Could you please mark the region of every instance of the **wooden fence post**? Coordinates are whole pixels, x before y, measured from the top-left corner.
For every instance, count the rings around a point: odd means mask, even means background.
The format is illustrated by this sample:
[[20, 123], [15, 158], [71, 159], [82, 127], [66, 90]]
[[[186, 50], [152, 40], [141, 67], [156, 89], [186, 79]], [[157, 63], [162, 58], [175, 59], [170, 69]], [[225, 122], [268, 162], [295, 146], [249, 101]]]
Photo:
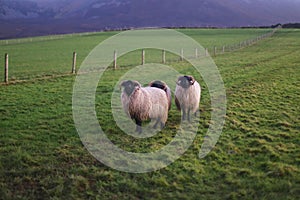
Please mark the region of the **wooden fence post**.
[[183, 61], [184, 59], [184, 52], [183, 47], [181, 50], [180, 61]]
[[205, 48], [205, 57], [209, 56], [208, 55], [208, 50], [209, 49]]
[[218, 55], [217, 54], [217, 47], [214, 47], [214, 56]]
[[198, 48], [196, 48], [195, 51], [195, 57], [197, 60], [198, 56]]
[[162, 63], [165, 64], [166, 62], [166, 50], [162, 50]]
[[114, 54], [114, 68], [116, 71], [117, 67], [117, 51], [115, 49]]
[[222, 51], [224, 55], [225, 52], [225, 47], [224, 45]]
[[73, 57], [72, 70], [72, 74], [75, 74], [76, 72], [76, 63], [77, 53], [75, 52], [73, 52]]
[[9, 60], [9, 56], [6, 52], [5, 57], [5, 63], [4, 78], [4, 82], [7, 83], [8, 83], [8, 70]]
[[142, 65], [146, 64], [145, 63], [145, 50], [143, 48], [142, 53]]

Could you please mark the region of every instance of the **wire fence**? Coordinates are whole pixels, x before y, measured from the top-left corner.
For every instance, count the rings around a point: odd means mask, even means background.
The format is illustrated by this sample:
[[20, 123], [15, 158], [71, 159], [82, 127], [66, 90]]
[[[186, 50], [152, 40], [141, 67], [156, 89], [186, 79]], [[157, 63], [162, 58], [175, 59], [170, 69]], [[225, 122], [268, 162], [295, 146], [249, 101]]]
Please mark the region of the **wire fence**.
[[36, 42], [47, 41], [62, 39], [75, 37], [82, 36], [87, 36], [99, 33], [100, 32], [84, 32], [86, 33], [81, 33], [63, 34], [51, 35], [43, 36], [31, 37], [16, 39], [12, 39], [0, 40], [0, 46], [2, 45], [6, 45], [19, 44]]
[[220, 46], [214, 46], [207, 49], [207, 50], [211, 56], [215, 56], [221, 54], [227, 53], [228, 52], [232, 52], [252, 45], [255, 44], [260, 41], [273, 36], [278, 30], [282, 28], [281, 26], [277, 26], [276, 28], [272, 29], [273, 30], [269, 32], [258, 36], [257, 37], [246, 39], [248, 40], [240, 41], [240, 42], [228, 45]]
[[[196, 49], [192, 50], [180, 49], [177, 55], [163, 50], [155, 50], [144, 49], [137, 51], [132, 54], [130, 59], [123, 59], [118, 57], [118, 49], [112, 52], [113, 61], [111, 67], [116, 70], [121, 67], [130, 66], [134, 63], [143, 65], [147, 63], [160, 63], [164, 64], [168, 62], [178, 62], [183, 61], [187, 58], [201, 59], [201, 58], [209, 56], [215, 57], [215, 56], [239, 50], [246, 47], [253, 45], [260, 41], [273, 36], [273, 34], [281, 28], [281, 26], [278, 26], [270, 31], [259, 36], [242, 41], [234, 44], [219, 46], [213, 46], [203, 49]], [[22, 43], [26, 43], [36, 41], [44, 41], [57, 39], [61, 39], [69, 37], [78, 36], [84, 36], [96, 34], [96, 32], [88, 32], [90, 33], [85, 33], [62, 35], [57, 35], [40, 37], [19, 39], [9, 40], [1, 40], [0, 45], [17, 44]], [[73, 51], [72, 63], [70, 63], [70, 71], [67, 73], [62, 72], [56, 73], [51, 76], [45, 76], [45, 78], [56, 76], [62, 76], [72, 74], [76, 74], [77, 53]], [[7, 84], [11, 82], [22, 81], [22, 79], [17, 79], [9, 80], [9, 55], [5, 53], [4, 68], [4, 82], [1, 84]], [[124, 56], [130, 57], [130, 55], [126, 55]], [[186, 55], [185, 52], [189, 52]], [[35, 76], [31, 76], [30, 80], [31, 78]], [[43, 78], [43, 76], [41, 77], [38, 78]]]

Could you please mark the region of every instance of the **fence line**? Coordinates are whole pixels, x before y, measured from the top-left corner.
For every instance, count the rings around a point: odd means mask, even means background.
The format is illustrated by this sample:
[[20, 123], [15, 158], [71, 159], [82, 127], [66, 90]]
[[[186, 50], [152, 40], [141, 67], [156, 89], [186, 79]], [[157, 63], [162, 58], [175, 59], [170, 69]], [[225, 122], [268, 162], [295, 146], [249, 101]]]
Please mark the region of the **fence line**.
[[208, 53], [213, 56], [217, 56], [217, 55], [235, 51], [253, 45], [258, 42], [264, 39], [271, 37], [275, 34], [275, 32], [282, 28], [281, 26], [278, 26], [271, 31], [267, 33], [257, 36], [258, 37], [248, 39], [244, 41], [241, 41], [238, 43], [228, 45], [220, 46], [215, 46], [208, 48], [207, 47], [206, 57]]
[[[199, 52], [199, 49], [195, 48], [195, 54], [192, 56], [185, 56], [184, 54], [184, 50], [185, 49], [181, 48], [179, 53], [178, 54], [179, 58], [175, 60], [168, 59], [169, 62], [184, 61], [184, 58], [194, 58], [198, 59], [198, 58], [210, 56], [214, 56], [214, 57], [218, 55], [223, 54], [230, 52], [236, 51], [243, 48], [253, 45], [258, 42], [266, 38], [268, 38], [272, 36], [277, 30], [281, 28], [280, 26], [271, 31], [262, 35], [243, 41], [234, 44], [228, 45], [218, 46], [214, 46], [209, 48], [205, 48], [204, 50], [204, 54], [202, 56]], [[141, 63], [143, 66], [146, 62], [146, 50], [142, 48], [142, 54]], [[166, 64], [166, 50], [162, 50], [162, 64]], [[116, 70], [117, 63], [117, 59], [115, 54], [114, 59], [114, 64]]]
[[47, 41], [61, 39], [78, 36], [80, 37], [82, 36], [86, 36], [96, 34], [101, 32], [97, 31], [92, 32], [81, 33], [63, 34], [52, 35], [44, 36], [40, 36], [24, 38], [16, 39], [12, 39], [0, 40], [0, 45], [5, 45], [18, 44], [27, 43], [36, 42]]
[[[235, 44], [219, 46], [215, 46], [208, 48], [203, 49], [204, 51], [203, 56], [196, 47], [194, 55], [186, 56], [184, 54], [184, 49], [182, 48], [181, 47], [180, 51], [177, 56], [177, 59], [175, 60], [168, 59], [168, 62], [184, 61], [184, 58], [194, 58], [196, 59], [205, 57], [210, 56], [215, 56], [229, 52], [232, 52], [252, 45], [266, 38], [273, 36], [275, 32], [281, 28], [281, 26], [280, 26], [274, 29], [270, 32], [264, 34], [244, 41], [239, 42]], [[9, 81], [8, 74], [9, 58], [8, 60], [9, 56], [6, 52], [5, 56], [4, 73], [4, 83], [8, 83]], [[73, 51], [73, 56], [71, 74], [76, 74], [76, 65], [77, 53]], [[118, 59], [117, 51], [116, 49], [113, 53], [113, 68], [117, 70], [118, 63], [117, 65]], [[141, 57], [141, 63], [143, 66], [146, 62], [146, 50], [142, 48]], [[166, 50], [162, 50], [162, 56], [161, 61], [164, 65], [167, 61], [166, 56]], [[54, 38], [62, 38], [66, 36], [64, 35], [60, 35], [56, 36], [51, 37]], [[79, 34], [75, 34], [78, 35], [82, 35], [95, 34], [93, 33], [83, 33]], [[32, 38], [28, 38], [31, 40], [32, 42]], [[6, 40], [7, 44], [9, 43]]]
[[[106, 32], [104, 31], [95, 31], [91, 32], [78, 33], [64, 34], [57, 34], [45, 36], [40, 36], [24, 38], [16, 39], [12, 39], [0, 40], [0, 45], [4, 45], [17, 44], [34, 42], [45, 41], [60, 39], [77, 36], [86, 36], [95, 34], [103, 32]], [[256, 41], [258, 41], [265, 38], [265, 37], [269, 37], [268, 34], [274, 34], [276, 30], [276, 29], [281, 28], [281, 26], [277, 26], [272, 32], [268, 33], [262, 35], [261, 38], [255, 38], [259, 40]], [[114, 31], [118, 31], [120, 30], [116, 30]], [[126, 28], [125, 30], [127, 30]]]

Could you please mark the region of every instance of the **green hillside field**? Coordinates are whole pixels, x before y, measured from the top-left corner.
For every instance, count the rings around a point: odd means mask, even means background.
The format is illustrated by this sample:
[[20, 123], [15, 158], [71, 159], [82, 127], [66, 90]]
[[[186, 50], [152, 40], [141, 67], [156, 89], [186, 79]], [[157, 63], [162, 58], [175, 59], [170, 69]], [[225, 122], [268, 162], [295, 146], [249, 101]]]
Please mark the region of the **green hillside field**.
[[[206, 158], [199, 159], [198, 155], [204, 136], [210, 123], [210, 100], [206, 85], [187, 62], [169, 61], [168, 64], [181, 73], [194, 75], [202, 86], [202, 94], [200, 106], [201, 115], [199, 129], [192, 145], [179, 159], [167, 167], [154, 172], [139, 174], [134, 174], [117, 171], [106, 166], [93, 157], [84, 147], [75, 128], [72, 112], [72, 95], [75, 75], [70, 75], [73, 50], [78, 53], [78, 66], [96, 45], [117, 32], [108, 32], [42, 40], [38, 37], [28, 41], [0, 43], [0, 56], [9, 53], [10, 59], [10, 85], [0, 85], [0, 199], [296, 199], [300, 199], [300, 57], [300, 29], [281, 29], [271, 37], [245, 48], [213, 57], [220, 71], [226, 88], [227, 102], [227, 112], [225, 125], [222, 134], [215, 147]], [[159, 149], [172, 140], [174, 133], [179, 126], [180, 114], [173, 103], [165, 130], [150, 139], [137, 139], [122, 133], [115, 123], [111, 114], [111, 94], [118, 79], [136, 65], [140, 64], [140, 52], [120, 58], [118, 70], [108, 67], [98, 88], [95, 105], [99, 122], [112, 141], [122, 149], [140, 152], [148, 152]], [[206, 47], [229, 45], [266, 33], [268, 29], [185, 29], [180, 31], [192, 37]], [[27, 80], [17, 84], [16, 80]]]

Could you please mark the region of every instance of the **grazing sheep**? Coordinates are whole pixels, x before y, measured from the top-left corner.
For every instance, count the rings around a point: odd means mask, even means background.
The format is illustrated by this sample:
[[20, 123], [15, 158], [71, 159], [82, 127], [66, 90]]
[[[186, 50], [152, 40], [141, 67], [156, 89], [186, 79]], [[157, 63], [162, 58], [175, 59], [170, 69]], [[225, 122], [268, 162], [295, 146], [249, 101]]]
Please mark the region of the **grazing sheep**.
[[164, 127], [168, 117], [168, 100], [166, 94], [163, 90], [153, 87], [141, 87], [140, 83], [136, 81], [127, 80], [122, 82], [121, 87], [125, 87], [121, 95], [121, 99], [124, 111], [135, 121], [136, 125], [136, 131], [140, 133], [142, 132], [142, 122], [149, 119], [156, 120], [156, 122], [153, 128], [157, 128], [157, 124], [158, 126], [159, 122], [162, 129]]
[[172, 100], [171, 90], [168, 85], [165, 82], [158, 80], [154, 81], [152, 81], [149, 85], [150, 87], [154, 87], [159, 88], [165, 91], [168, 99], [168, 110], [172, 109], [171, 108], [171, 104]]
[[190, 120], [190, 112], [194, 113], [196, 117], [199, 107], [201, 92], [201, 88], [199, 84], [194, 78], [193, 76], [180, 76], [178, 79], [175, 91], [175, 103], [178, 109], [182, 111], [182, 120], [186, 120], [186, 114], [189, 122]]

